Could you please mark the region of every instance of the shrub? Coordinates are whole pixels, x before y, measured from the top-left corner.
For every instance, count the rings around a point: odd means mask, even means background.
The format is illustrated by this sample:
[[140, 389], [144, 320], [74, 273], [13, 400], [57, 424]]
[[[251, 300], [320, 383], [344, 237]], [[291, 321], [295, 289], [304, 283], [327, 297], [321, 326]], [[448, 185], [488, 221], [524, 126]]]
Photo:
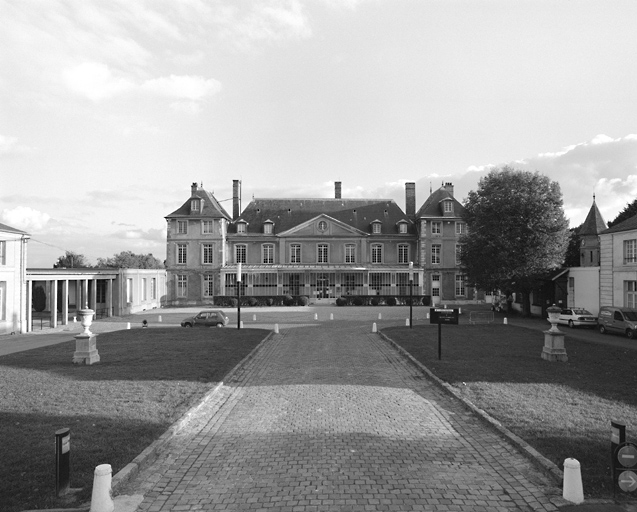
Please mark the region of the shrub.
[[238, 299], [233, 297], [232, 296], [229, 300], [229, 306], [235, 308], [238, 306]]
[[397, 303], [397, 301], [395, 297], [388, 297], [386, 301], [387, 305], [390, 306], [395, 306]]
[[283, 301], [284, 305], [286, 306], [290, 306], [294, 305], [294, 298], [290, 295], [285, 295]]
[[36, 286], [33, 291], [33, 307], [36, 312], [41, 312], [45, 310], [46, 306], [46, 294], [42, 286]]
[[378, 298], [375, 297], [371, 299], [371, 305], [374, 306], [378, 306], [380, 302]]
[[354, 297], [353, 302], [354, 305], [357, 306], [361, 306], [364, 304], [364, 300], [360, 297], [356, 296], [358, 297]]
[[266, 300], [266, 306], [272, 306], [274, 303], [274, 299], [272, 297], [268, 297]]
[[256, 307], [258, 304], [258, 299], [254, 297], [249, 297], [248, 301], [248, 305], [252, 307]]
[[307, 306], [309, 303], [309, 297], [305, 296], [301, 296], [298, 301], [300, 306]]
[[345, 306], [347, 303], [346, 299], [340, 297], [336, 299], [336, 305], [340, 307], [343, 306]]

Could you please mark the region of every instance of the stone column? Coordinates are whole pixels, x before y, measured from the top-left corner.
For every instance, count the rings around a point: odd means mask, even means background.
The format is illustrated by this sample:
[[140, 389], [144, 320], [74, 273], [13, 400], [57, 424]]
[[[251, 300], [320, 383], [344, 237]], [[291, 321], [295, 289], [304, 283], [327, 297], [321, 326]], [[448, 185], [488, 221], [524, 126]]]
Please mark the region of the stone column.
[[62, 325], [68, 325], [68, 320], [69, 312], [68, 308], [69, 296], [69, 279], [62, 281]]
[[53, 328], [57, 327], [57, 280], [51, 280], [50, 283], [50, 324]]

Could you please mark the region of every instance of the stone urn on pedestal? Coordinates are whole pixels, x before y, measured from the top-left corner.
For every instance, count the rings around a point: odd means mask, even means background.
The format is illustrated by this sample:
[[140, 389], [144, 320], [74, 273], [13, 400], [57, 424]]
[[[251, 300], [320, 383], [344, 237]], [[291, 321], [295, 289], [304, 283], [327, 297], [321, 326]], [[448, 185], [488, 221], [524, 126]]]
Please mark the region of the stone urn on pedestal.
[[99, 362], [100, 358], [96, 346], [96, 334], [90, 332], [90, 327], [92, 323], [94, 312], [93, 310], [86, 308], [78, 312], [83, 330], [84, 331], [75, 337], [76, 341], [76, 349], [73, 358], [73, 364], [85, 364], [90, 365]]
[[543, 350], [541, 356], [545, 360], [553, 362], [557, 361], [562, 362], [568, 361], [568, 357], [565, 349], [564, 340], [564, 334], [557, 327], [557, 323], [562, 309], [554, 305], [547, 308], [548, 320], [551, 325], [550, 329], [544, 332], [545, 337]]

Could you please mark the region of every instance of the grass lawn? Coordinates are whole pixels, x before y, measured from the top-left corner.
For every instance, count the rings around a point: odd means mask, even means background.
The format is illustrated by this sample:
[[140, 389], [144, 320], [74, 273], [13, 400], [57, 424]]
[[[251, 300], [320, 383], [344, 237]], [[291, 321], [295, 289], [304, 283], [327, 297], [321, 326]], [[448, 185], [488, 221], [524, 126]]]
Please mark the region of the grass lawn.
[[105, 463], [111, 464], [114, 475], [162, 434], [176, 420], [219, 382], [238, 363], [264, 339], [268, 330], [152, 328], [127, 330], [100, 334], [96, 340], [101, 362], [91, 366], [71, 364], [76, 341], [68, 342], [0, 357], [0, 461], [0, 510], [10, 512], [28, 509], [57, 507], [67, 504], [55, 498], [55, 431], [70, 427], [71, 488], [84, 488], [77, 498], [78, 502], [90, 501], [95, 466]]
[[543, 332], [507, 325], [442, 325], [442, 359], [438, 361], [438, 326], [427, 326], [386, 328], [382, 331], [439, 377], [459, 389], [466, 398], [498, 420], [562, 469], [565, 458], [573, 457], [581, 463], [584, 492], [587, 497], [612, 497], [612, 485], [610, 479], [610, 421], [614, 419], [627, 423], [627, 441], [637, 441], [637, 350], [625, 349], [597, 344], [566, 336], [567, 363], [551, 363], [541, 359]]

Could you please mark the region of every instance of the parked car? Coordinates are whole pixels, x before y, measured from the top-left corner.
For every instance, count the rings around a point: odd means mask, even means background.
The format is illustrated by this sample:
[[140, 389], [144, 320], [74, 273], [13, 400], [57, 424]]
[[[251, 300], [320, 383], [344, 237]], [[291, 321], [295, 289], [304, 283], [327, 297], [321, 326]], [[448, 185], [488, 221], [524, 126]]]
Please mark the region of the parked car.
[[598, 320], [599, 331], [603, 334], [608, 332], [623, 333], [630, 339], [637, 337], [637, 309], [609, 306], [603, 306], [600, 310]]
[[573, 307], [563, 309], [559, 315], [558, 324], [567, 325], [571, 328], [574, 328], [580, 326], [586, 326], [592, 328], [597, 328], [597, 318], [587, 310], [583, 308]]
[[219, 310], [206, 310], [200, 312], [196, 315], [185, 319], [181, 322], [181, 327], [219, 327], [226, 326], [230, 319], [224, 315], [223, 311]]

